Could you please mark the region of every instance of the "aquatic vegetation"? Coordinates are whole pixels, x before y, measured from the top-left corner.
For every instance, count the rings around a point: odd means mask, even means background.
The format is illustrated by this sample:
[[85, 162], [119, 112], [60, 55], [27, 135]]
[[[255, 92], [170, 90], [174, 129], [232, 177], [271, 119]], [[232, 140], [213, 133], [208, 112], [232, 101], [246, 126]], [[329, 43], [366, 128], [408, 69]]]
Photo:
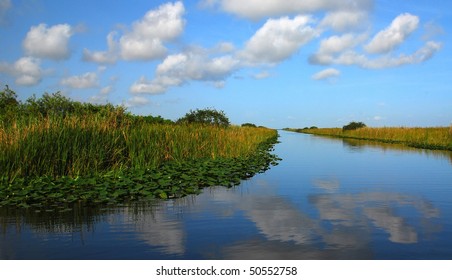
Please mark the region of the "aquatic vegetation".
[[15, 95], [9, 94], [2, 97], [10, 113], [7, 118], [0, 118], [0, 205], [28, 207], [35, 206], [62, 205], [79, 201], [89, 203], [109, 203], [146, 198], [171, 198], [199, 192], [204, 187], [215, 185], [232, 186], [275, 163], [278, 159], [269, 152], [278, 135], [275, 129], [183, 123], [178, 125], [158, 117], [141, 117], [126, 113], [124, 108], [110, 105], [96, 105], [74, 102], [59, 94], [50, 95], [46, 94], [40, 99], [33, 98], [24, 103], [8, 101]]
[[242, 179], [246, 179], [260, 172], [267, 170], [269, 166], [277, 164], [278, 158], [270, 153], [273, 145], [276, 141], [276, 135], [259, 144], [255, 152], [242, 157], [224, 158], [214, 158], [194, 159], [182, 161], [169, 161], [151, 168], [132, 168], [114, 172], [100, 173], [88, 176], [79, 176], [75, 177], [63, 176], [56, 178], [48, 175], [35, 177], [22, 177], [10, 180], [6, 177], [0, 178], [0, 206], [39, 207], [57, 207], [65, 210], [70, 203], [80, 202], [91, 204], [104, 204], [119, 203], [132, 200], [149, 199], [159, 198], [164, 199], [180, 197], [190, 194], [198, 194], [202, 188], [213, 186], [224, 186], [229, 187], [239, 184]]
[[298, 132], [319, 135], [335, 137], [355, 139], [378, 141], [388, 143], [394, 143], [403, 144], [412, 147], [419, 148], [445, 150], [452, 150], [452, 135], [449, 131], [449, 127], [427, 127], [423, 128], [419, 127], [408, 128], [404, 127], [382, 127], [378, 128], [365, 127], [354, 130], [344, 130], [340, 128], [299, 129], [289, 129], [287, 130]]

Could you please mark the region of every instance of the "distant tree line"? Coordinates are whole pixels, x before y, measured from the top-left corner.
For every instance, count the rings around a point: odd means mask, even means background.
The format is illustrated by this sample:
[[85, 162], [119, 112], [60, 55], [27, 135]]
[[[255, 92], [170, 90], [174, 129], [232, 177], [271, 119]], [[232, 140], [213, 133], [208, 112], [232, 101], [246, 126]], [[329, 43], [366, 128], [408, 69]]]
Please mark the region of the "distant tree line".
[[137, 116], [127, 112], [125, 107], [121, 106], [115, 106], [111, 104], [95, 104], [76, 101], [70, 99], [59, 92], [50, 94], [45, 92], [39, 99], [34, 95], [29, 98], [24, 102], [18, 100], [17, 94], [7, 86], [0, 92], [0, 125], [8, 126], [16, 122], [39, 118], [65, 118], [71, 116], [75, 116], [82, 117], [95, 115], [99, 117], [113, 117], [120, 121], [125, 121], [132, 124], [147, 123], [173, 123], [173, 121], [165, 119], [160, 116]]

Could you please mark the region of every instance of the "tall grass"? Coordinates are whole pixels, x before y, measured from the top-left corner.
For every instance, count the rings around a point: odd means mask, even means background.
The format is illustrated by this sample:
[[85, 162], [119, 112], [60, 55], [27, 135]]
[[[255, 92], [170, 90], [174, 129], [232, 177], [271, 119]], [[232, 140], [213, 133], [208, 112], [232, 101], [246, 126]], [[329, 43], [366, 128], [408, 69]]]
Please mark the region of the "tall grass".
[[446, 127], [428, 127], [424, 128], [418, 127], [411, 128], [401, 127], [389, 127], [373, 128], [367, 127], [354, 130], [347, 130], [345, 131], [340, 128], [332, 128], [310, 129], [296, 130], [299, 132], [321, 135], [357, 139], [361, 139], [379, 141], [390, 143], [399, 143], [414, 147], [431, 149], [452, 150], [452, 125], [450, 128]]
[[128, 122], [115, 115], [113, 110], [111, 115], [102, 117], [97, 115], [58, 117], [32, 118], [25, 121], [15, 122], [7, 126], [0, 126], [0, 175], [9, 178], [46, 175], [55, 177], [66, 176], [74, 177], [111, 171], [117, 171], [130, 168], [146, 168], [156, 167], [167, 161], [180, 161], [204, 158], [213, 158], [222, 157], [229, 158], [245, 156], [255, 152], [260, 143], [276, 135], [276, 131], [262, 128], [248, 128], [232, 127], [224, 128], [213, 126], [189, 125], [154, 124]]

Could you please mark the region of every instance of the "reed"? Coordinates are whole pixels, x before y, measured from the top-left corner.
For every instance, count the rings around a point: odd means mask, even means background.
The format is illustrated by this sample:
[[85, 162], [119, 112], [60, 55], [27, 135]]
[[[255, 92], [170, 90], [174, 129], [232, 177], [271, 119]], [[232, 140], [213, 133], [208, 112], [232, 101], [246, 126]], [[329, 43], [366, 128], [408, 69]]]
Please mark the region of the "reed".
[[276, 135], [276, 131], [263, 128], [242, 128], [233, 126], [226, 128], [214, 126], [134, 123], [125, 121], [114, 116], [100, 117], [92, 114], [92, 116], [50, 117], [14, 123], [9, 126], [0, 127], [0, 176], [5, 176], [9, 178], [33, 176], [50, 176], [54, 177], [67, 176], [72, 177], [133, 168], [141, 168], [156, 167], [167, 161], [182, 161], [204, 158], [234, 158], [248, 155], [256, 151], [258, 144]]
[[452, 128], [444, 127], [427, 127], [423, 128], [419, 127], [408, 128], [404, 127], [386, 127], [374, 128], [367, 127], [359, 129], [345, 131], [340, 128], [303, 129], [295, 131], [312, 134], [346, 138], [379, 141], [389, 143], [398, 143], [407, 145], [413, 147], [431, 149], [452, 150]]

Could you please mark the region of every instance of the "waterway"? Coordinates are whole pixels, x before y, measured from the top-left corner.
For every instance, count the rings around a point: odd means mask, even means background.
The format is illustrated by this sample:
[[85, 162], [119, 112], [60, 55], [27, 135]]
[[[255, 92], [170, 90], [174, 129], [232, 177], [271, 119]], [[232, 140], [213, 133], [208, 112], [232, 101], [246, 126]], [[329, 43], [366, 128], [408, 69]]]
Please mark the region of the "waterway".
[[370, 259], [411, 259], [452, 259], [452, 153], [409, 148], [395, 145], [385, 145], [363, 141], [351, 141], [280, 131], [280, 143], [275, 146], [275, 152], [282, 160], [280, 164], [232, 188], [214, 187], [206, 189], [199, 195], [164, 201], [157, 201], [102, 208], [75, 206], [71, 211], [60, 213], [32, 210], [0, 209], [0, 259], [245, 259]]

